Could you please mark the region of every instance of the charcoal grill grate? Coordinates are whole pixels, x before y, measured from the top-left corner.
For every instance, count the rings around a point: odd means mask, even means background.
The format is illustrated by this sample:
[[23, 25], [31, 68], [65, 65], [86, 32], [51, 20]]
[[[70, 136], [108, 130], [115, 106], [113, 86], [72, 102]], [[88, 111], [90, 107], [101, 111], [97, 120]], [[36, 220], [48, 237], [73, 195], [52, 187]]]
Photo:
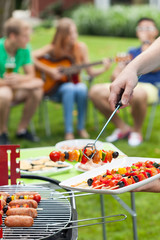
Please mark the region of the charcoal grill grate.
[[[8, 185], [6, 186], [2, 186], [0, 187], [0, 191], [4, 191], [10, 193], [8, 194], [12, 195], [16, 192], [25, 191], [36, 191], [41, 194], [42, 199], [38, 206], [38, 214], [37, 218], [34, 219], [34, 223], [32, 227], [28, 228], [12, 228], [6, 227], [3, 222], [2, 226], [3, 230], [3, 239], [11, 239], [9, 240], [18, 239], [24, 239], [22, 240], [28, 239], [32, 240], [39, 239], [46, 239], [56, 234], [67, 226], [71, 219], [71, 207], [70, 203], [66, 197], [60, 198], [61, 194], [57, 192], [52, 189], [46, 187], [29, 185], [21, 186], [23, 185]], [[4, 215], [3, 220], [5, 219], [6, 215]]]

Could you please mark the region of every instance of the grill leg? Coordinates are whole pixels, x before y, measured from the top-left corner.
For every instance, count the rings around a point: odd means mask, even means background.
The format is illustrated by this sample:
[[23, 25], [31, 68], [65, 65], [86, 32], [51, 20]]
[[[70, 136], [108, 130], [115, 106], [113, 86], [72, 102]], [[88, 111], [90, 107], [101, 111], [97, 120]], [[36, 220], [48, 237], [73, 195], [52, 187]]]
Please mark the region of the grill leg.
[[[138, 240], [137, 229], [137, 218], [136, 220], [137, 216], [135, 213], [135, 215], [132, 215], [133, 229], [134, 240]], [[135, 196], [133, 192], [131, 192], [131, 203], [132, 209], [136, 214], [135, 202]]]
[[[104, 199], [104, 195], [100, 195], [101, 210], [101, 216], [104, 217], [105, 215]], [[107, 240], [106, 226], [104, 222], [102, 225], [103, 235], [103, 240]]]

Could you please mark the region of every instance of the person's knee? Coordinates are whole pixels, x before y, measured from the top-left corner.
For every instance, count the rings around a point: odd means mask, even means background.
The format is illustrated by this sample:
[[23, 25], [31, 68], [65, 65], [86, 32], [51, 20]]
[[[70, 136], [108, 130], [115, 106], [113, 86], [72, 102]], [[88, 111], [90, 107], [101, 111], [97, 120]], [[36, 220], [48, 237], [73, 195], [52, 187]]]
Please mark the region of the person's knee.
[[3, 87], [5, 88], [0, 88], [0, 100], [1, 104], [3, 102], [5, 102], [5, 104], [10, 103], [13, 101], [13, 93], [11, 89], [7, 87]]
[[142, 104], [146, 103], [147, 105], [147, 95], [146, 91], [145, 91], [142, 89], [138, 89], [138, 90], [134, 92], [133, 98], [131, 102], [132, 103], [139, 104], [144, 103]]
[[106, 99], [106, 101], [107, 101], [109, 94], [109, 90], [108, 85], [106, 88], [106, 84], [98, 84], [94, 85], [89, 91], [89, 95], [88, 93], [90, 99], [94, 102], [96, 102], [102, 100], [102, 99]]
[[76, 95], [82, 98], [87, 98], [88, 92], [87, 86], [84, 84], [82, 84], [77, 87], [79, 88], [76, 88]]
[[99, 93], [98, 89], [99, 88], [95, 85], [91, 87], [88, 93], [88, 97], [93, 101]]
[[62, 100], [63, 102], [67, 100], [66, 99], [70, 101], [74, 101], [73, 100], [75, 96], [75, 91], [73, 83], [65, 83], [64, 85], [63, 83], [61, 87], [60, 85], [60, 95], [62, 96]]

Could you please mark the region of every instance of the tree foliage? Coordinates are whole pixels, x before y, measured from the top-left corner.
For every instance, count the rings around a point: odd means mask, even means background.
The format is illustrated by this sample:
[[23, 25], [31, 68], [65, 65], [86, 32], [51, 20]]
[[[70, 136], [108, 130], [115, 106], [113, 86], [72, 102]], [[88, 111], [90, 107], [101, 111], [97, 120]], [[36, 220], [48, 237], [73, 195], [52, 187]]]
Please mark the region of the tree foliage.
[[6, 20], [12, 16], [12, 13], [15, 8], [15, 0], [0, 0], [0, 37], [4, 36], [3, 35], [3, 26]]

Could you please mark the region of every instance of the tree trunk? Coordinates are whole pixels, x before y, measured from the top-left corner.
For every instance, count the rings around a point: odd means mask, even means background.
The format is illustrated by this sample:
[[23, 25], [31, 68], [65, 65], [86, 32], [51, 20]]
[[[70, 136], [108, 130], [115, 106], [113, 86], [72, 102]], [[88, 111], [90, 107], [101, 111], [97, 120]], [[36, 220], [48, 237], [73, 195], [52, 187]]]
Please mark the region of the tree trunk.
[[12, 16], [12, 13], [15, 8], [15, 0], [0, 0], [0, 37], [4, 36], [3, 35], [3, 26], [6, 20]]

